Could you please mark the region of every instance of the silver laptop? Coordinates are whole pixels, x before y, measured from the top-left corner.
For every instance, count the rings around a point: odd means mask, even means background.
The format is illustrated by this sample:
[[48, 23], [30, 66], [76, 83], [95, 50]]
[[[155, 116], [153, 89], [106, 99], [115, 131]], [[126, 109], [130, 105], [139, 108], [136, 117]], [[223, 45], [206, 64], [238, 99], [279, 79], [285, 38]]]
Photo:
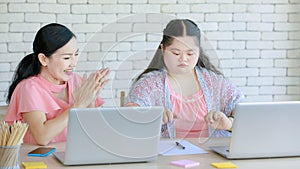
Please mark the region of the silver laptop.
[[261, 158], [296, 156], [300, 156], [300, 101], [289, 101], [287, 102], [268, 102], [246, 103], [241, 103], [237, 104], [235, 118], [233, 126], [230, 145], [219, 147], [211, 147], [211, 149], [229, 159]]
[[162, 119], [162, 116], [164, 109], [163, 107], [116, 107], [112, 108], [79, 108], [71, 109], [69, 113], [68, 131], [65, 152], [55, 152], [54, 156], [65, 165], [105, 164], [116, 163], [143, 162], [154, 161], [157, 159]]

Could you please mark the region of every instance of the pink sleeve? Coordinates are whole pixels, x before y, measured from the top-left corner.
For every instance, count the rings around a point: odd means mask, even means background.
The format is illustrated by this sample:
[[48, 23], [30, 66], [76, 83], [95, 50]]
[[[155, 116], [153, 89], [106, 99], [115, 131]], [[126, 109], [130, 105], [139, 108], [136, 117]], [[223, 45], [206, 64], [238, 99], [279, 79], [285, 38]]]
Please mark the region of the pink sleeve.
[[37, 84], [31, 81], [24, 81], [17, 86], [13, 94], [5, 120], [6, 121], [23, 120], [21, 114], [25, 112], [29, 112], [31, 111], [38, 110], [42, 111], [47, 114], [48, 112], [44, 110], [56, 110], [61, 109], [60, 107], [55, 101], [52, 95], [44, 90]]
[[102, 106], [104, 104], [104, 100], [100, 97], [98, 97], [95, 102], [95, 106], [98, 107]]
[[44, 111], [47, 110], [55, 110], [60, 109], [60, 107], [56, 102], [53, 95], [52, 95], [48, 92], [47, 92], [39, 86], [35, 85], [25, 84], [20, 92], [20, 102], [19, 104], [20, 108], [20, 112], [26, 112], [36, 110]]

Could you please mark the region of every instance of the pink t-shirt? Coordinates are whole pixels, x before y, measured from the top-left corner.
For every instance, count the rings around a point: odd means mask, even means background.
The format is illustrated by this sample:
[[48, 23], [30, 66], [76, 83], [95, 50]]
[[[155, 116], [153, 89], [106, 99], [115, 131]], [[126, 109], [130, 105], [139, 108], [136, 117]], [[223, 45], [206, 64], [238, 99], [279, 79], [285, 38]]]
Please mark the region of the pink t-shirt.
[[207, 109], [205, 99], [203, 93], [201, 89], [196, 93], [190, 96], [183, 96], [175, 92], [167, 78], [167, 80], [170, 90], [170, 98], [172, 105], [173, 114], [177, 116], [177, 117], [174, 122], [175, 122], [176, 136], [178, 138], [191, 138], [208, 137], [208, 128], [207, 123], [206, 123], [204, 118], [207, 113]]
[[[74, 102], [72, 95], [73, 91], [76, 86], [81, 84], [82, 81], [80, 75], [73, 74], [71, 78], [67, 83], [69, 98], [68, 102], [60, 99], [54, 95], [52, 91], [57, 90], [61, 85], [57, 85], [50, 82], [45, 79], [39, 75], [33, 76], [23, 80], [18, 84], [13, 93], [9, 106], [8, 110], [4, 119], [6, 122], [11, 123], [16, 120], [24, 121], [22, 113], [26, 112], [37, 111], [36, 110], [44, 112], [48, 121], [54, 118], [70, 107]], [[51, 142], [59, 142], [66, 141], [67, 129], [66, 127], [63, 132], [56, 136]], [[35, 140], [29, 130], [28, 130], [23, 139], [24, 143], [36, 144]], [[101, 106], [104, 102], [99, 96], [94, 104], [97, 106]]]

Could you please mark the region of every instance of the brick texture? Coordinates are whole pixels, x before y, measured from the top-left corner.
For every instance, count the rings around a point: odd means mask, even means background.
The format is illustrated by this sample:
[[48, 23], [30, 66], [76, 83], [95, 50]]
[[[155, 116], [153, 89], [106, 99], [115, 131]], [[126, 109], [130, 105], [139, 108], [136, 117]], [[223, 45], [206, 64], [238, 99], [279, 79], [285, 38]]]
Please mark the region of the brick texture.
[[124, 90], [128, 93], [132, 80], [146, 68], [159, 44], [163, 28], [170, 19], [179, 18], [187, 18], [196, 22], [200, 28], [210, 49], [207, 51], [227, 77], [244, 92], [247, 101], [300, 100], [300, 0], [165, 0], [76, 0], [72, 1], [64, 0], [46, 0], [42, 1], [34, 0], [21, 1], [15, 0], [7, 2], [0, 1], [0, 105], [5, 104], [7, 90], [18, 62], [27, 54], [32, 51], [32, 41], [37, 30], [42, 26], [51, 22], [56, 22], [64, 24], [76, 34], [81, 54], [76, 71], [80, 74], [89, 73], [101, 67], [110, 67], [112, 71], [110, 76], [111, 80], [101, 94], [106, 102], [104, 106], [119, 106], [120, 91]]

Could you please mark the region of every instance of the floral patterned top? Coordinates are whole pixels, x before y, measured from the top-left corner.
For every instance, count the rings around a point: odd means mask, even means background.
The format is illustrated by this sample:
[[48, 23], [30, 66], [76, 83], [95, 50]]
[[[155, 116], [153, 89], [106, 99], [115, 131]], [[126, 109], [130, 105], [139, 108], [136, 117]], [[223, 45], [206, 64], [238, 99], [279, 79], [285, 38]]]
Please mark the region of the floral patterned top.
[[[224, 76], [220, 75], [201, 67], [195, 67], [196, 74], [200, 85], [203, 92], [207, 108], [207, 112], [213, 110], [217, 111], [218, 110], [224, 113], [228, 116], [234, 110], [235, 106], [238, 102], [241, 102], [244, 97], [241, 91], [228, 80]], [[138, 81], [133, 84], [128, 96], [128, 102], [133, 102], [141, 106], [164, 106], [172, 112], [172, 105], [170, 97], [170, 89], [166, 79], [167, 73], [166, 69], [161, 69], [161, 70], [149, 72], [143, 75]], [[161, 135], [163, 137], [175, 138], [176, 136], [174, 121], [163, 125]], [[209, 136], [219, 137], [226, 136], [230, 136], [229, 132], [222, 130], [214, 130], [209, 127]]]

